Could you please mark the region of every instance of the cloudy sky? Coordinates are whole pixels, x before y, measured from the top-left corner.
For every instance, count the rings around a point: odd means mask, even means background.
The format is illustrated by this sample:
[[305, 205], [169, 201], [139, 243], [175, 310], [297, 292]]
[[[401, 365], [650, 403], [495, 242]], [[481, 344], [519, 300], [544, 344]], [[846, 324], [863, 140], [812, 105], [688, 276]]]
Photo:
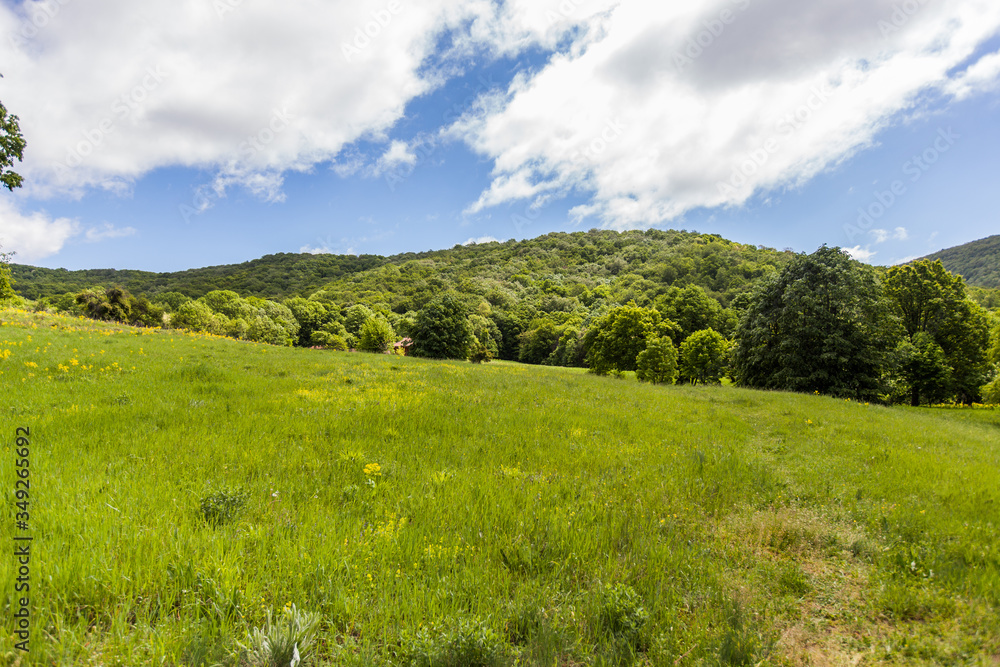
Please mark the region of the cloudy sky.
[[475, 240], [527, 238], [553, 231], [658, 227], [719, 233], [737, 241], [810, 252], [823, 243], [850, 248], [857, 258], [885, 265], [999, 232], [996, 183], [1000, 168], [1000, 3], [990, 0], [337, 0], [0, 0], [0, 101], [19, 118], [27, 144], [21, 190], [0, 193], [0, 242], [19, 262], [51, 267], [173, 270], [244, 261], [275, 252], [393, 253], [443, 248]]

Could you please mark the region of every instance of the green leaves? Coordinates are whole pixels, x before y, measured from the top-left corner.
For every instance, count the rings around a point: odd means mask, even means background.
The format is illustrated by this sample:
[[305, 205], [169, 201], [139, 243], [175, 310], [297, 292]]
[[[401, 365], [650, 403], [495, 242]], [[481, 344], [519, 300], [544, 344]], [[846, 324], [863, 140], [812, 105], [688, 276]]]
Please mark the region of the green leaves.
[[682, 344], [679, 351], [680, 371], [681, 380], [697, 384], [719, 384], [726, 365], [726, 357], [729, 345], [725, 338], [717, 332], [711, 329], [705, 329], [691, 334]]
[[673, 322], [663, 319], [660, 313], [655, 310], [638, 307], [633, 300], [626, 305], [614, 308], [604, 317], [595, 322], [586, 334], [585, 343], [588, 350], [586, 360], [592, 372], [603, 374], [613, 371], [636, 371], [638, 355], [645, 350], [649, 341], [663, 336], [672, 337], [679, 331]]
[[415, 342], [415, 355], [434, 358], [465, 359], [467, 355], [469, 346], [473, 342], [472, 328], [469, 322], [467, 310], [454, 294], [448, 293], [433, 300], [419, 312], [412, 336]]
[[[986, 380], [987, 362], [986, 353], [989, 339], [988, 320], [984, 310], [967, 297], [963, 278], [947, 271], [940, 261], [921, 260], [904, 266], [892, 267], [886, 274], [885, 289], [897, 308], [909, 339], [915, 346], [925, 348], [924, 358], [929, 344], [925, 340], [918, 345], [917, 336], [923, 333], [942, 350], [946, 364], [951, 370], [941, 391], [931, 391], [922, 378], [927, 376], [930, 360], [925, 358], [923, 362], [912, 361], [903, 376], [918, 383], [917, 393], [925, 395], [929, 392], [939, 398], [954, 397], [963, 402], [973, 402], [979, 398], [979, 388]], [[915, 353], [909, 352], [909, 358], [916, 359]], [[919, 400], [915, 394], [911, 400]]]
[[797, 257], [774, 278], [765, 280], [755, 292], [736, 333], [738, 345], [734, 353], [733, 365], [737, 382], [749, 387], [822, 393], [865, 400], [876, 399], [883, 389], [888, 354], [895, 346], [897, 328], [889, 306], [882, 297], [882, 291], [872, 269], [852, 260], [839, 249], [824, 246], [811, 255]]
[[23, 177], [11, 170], [15, 160], [19, 161], [23, 160], [23, 151], [27, 145], [20, 132], [18, 119], [17, 115], [9, 115], [7, 109], [0, 102], [0, 183], [10, 191], [21, 186], [23, 182]]

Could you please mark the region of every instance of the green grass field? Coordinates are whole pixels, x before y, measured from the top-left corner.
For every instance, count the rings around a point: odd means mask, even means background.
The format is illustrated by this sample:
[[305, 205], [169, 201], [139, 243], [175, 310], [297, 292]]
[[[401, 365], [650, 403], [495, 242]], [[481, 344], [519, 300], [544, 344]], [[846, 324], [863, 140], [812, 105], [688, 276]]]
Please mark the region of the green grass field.
[[[48, 315], [1, 311], [2, 485], [0, 665], [238, 665], [252, 660], [250, 634], [291, 609], [319, 614], [316, 639], [301, 657], [311, 665], [719, 665], [1000, 664], [1000, 410], [887, 408], [807, 395], [753, 392], [729, 387], [661, 387], [560, 369], [497, 363], [487, 365], [269, 347], [170, 331], [140, 330]], [[15, 650], [15, 536], [32, 535], [30, 653]], [[30, 530], [15, 528], [16, 427], [30, 427]]]

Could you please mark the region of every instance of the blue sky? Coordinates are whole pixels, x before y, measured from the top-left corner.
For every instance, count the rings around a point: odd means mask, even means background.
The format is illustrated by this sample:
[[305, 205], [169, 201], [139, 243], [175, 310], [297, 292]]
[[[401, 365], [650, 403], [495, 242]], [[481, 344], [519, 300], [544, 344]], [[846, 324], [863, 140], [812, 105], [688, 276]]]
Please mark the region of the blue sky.
[[44, 0], [0, 3], [0, 100], [19, 117], [27, 141], [24, 189], [0, 193], [0, 241], [18, 262], [50, 267], [174, 270], [245, 261], [275, 252], [396, 253], [586, 229], [676, 228], [718, 233], [732, 240], [808, 252], [825, 243], [849, 248], [858, 259], [886, 265], [998, 233], [995, 180], [1000, 170], [1000, 9], [994, 1], [846, 0], [800, 3], [784, 0], [696, 0], [679, 6], [634, 0], [378, 1], [301, 6], [258, 0], [206, 0], [202, 3]]

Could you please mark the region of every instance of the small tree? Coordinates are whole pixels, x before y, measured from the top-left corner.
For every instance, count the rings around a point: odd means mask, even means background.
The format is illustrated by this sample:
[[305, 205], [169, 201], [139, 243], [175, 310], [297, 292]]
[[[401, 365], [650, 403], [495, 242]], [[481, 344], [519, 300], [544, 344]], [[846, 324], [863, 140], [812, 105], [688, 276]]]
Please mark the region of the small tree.
[[13, 288], [14, 281], [9, 263], [13, 253], [0, 252], [0, 303], [16, 297], [16, 294]]
[[469, 322], [467, 310], [454, 294], [445, 294], [429, 302], [419, 313], [413, 330], [414, 352], [417, 356], [434, 358], [467, 359], [468, 349], [473, 340], [472, 328]]
[[689, 382], [693, 384], [719, 384], [725, 368], [728, 343], [722, 335], [709, 328], [691, 334], [682, 344], [679, 351], [680, 375], [681, 381]]
[[637, 355], [636, 368], [637, 378], [641, 381], [650, 382], [654, 384], [673, 384], [676, 380], [678, 372], [678, 352], [670, 338], [665, 336], [649, 339], [645, 349]]
[[477, 339], [470, 345], [469, 360], [470, 362], [478, 364], [491, 361], [494, 357], [490, 347]]
[[385, 319], [380, 316], [373, 316], [366, 320], [361, 327], [359, 349], [366, 352], [383, 353], [389, 350], [395, 341], [396, 336], [390, 324]]

